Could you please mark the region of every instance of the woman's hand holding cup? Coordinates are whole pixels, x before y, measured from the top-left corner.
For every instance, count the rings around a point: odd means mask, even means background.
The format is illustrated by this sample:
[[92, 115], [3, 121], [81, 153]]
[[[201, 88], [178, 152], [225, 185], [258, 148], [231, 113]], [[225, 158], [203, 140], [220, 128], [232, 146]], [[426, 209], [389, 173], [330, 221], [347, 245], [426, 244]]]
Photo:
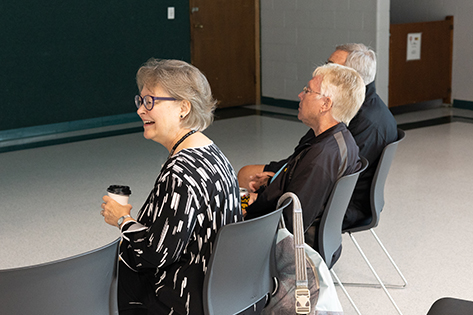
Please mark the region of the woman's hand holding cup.
[[123, 219], [119, 223], [119, 219], [125, 216], [129, 216], [132, 208], [132, 206], [128, 204], [129, 195], [131, 194], [131, 189], [127, 186], [112, 185], [107, 189], [108, 195], [103, 196], [104, 203], [101, 204], [102, 209], [101, 213], [104, 218], [105, 222], [113, 226], [118, 226], [125, 221]]

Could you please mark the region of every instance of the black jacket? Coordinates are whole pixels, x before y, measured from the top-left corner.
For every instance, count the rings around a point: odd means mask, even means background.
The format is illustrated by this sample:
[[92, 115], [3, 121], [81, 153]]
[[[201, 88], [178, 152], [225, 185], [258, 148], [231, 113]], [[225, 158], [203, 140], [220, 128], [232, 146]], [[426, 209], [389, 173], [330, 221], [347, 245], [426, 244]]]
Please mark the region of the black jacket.
[[[283, 171], [265, 189], [260, 192], [255, 202], [247, 208], [247, 213], [245, 220], [260, 216], [275, 211], [278, 199], [286, 192], [293, 192], [300, 198], [303, 214], [305, 231], [316, 219], [321, 217], [335, 182], [340, 177], [357, 171], [361, 165], [358, 154], [358, 148], [351, 134], [343, 123], [339, 123], [316, 137], [312, 129], [303, 137], [292, 155], [283, 161], [271, 163], [274, 173], [278, 167], [287, 164]], [[292, 210], [291, 213], [284, 213], [287, 228], [292, 232]]]
[[375, 83], [373, 82], [366, 86], [366, 93], [365, 100], [360, 109], [348, 126], [349, 131], [351, 132], [360, 150], [359, 154], [367, 159], [369, 163], [368, 168], [360, 175], [344, 220], [344, 228], [355, 225], [359, 222], [371, 217], [370, 202], [370, 195], [371, 183], [378, 164], [381, 153], [385, 146], [397, 140], [397, 123], [388, 108], [376, 92]]

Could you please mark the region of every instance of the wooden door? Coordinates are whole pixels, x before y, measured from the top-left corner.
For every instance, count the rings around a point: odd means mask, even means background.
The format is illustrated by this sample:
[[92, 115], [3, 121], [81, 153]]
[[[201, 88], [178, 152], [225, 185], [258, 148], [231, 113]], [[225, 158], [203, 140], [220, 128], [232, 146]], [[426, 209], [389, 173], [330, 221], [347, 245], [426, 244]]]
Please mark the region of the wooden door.
[[[419, 23], [393, 24], [390, 27], [389, 77], [389, 107], [397, 106], [438, 99], [442, 99], [444, 103], [451, 103], [452, 60], [453, 52], [453, 16], [448, 16], [445, 20]], [[419, 60], [406, 60], [408, 34], [413, 33], [421, 33], [421, 38], [422, 42]]]
[[218, 108], [258, 103], [259, 99], [259, 35], [259, 20], [256, 12], [259, 8], [259, 0], [190, 0], [191, 52], [191, 62], [205, 74], [211, 86], [214, 97], [219, 101]]

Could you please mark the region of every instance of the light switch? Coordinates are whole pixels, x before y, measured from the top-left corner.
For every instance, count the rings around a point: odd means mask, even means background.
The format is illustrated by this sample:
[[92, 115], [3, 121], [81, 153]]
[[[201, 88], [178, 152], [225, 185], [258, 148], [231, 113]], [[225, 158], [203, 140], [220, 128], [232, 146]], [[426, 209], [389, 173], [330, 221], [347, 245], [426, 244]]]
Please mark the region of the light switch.
[[167, 13], [168, 19], [174, 19], [175, 17], [175, 8], [173, 7], [168, 7], [167, 9]]

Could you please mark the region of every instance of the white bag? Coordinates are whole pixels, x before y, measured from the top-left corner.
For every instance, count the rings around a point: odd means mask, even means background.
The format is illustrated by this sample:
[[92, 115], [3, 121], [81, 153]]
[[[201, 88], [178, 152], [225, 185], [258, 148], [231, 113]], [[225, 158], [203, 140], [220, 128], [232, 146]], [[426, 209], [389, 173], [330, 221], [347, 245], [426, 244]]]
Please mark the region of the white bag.
[[343, 311], [329, 270], [320, 255], [312, 248], [304, 243], [304, 236], [301, 206], [297, 196], [292, 193], [286, 193], [279, 199], [278, 208], [286, 199], [291, 198], [293, 203], [294, 229], [294, 236], [285, 228], [283, 218], [277, 234], [275, 253], [275, 289], [268, 304], [262, 311], [262, 315], [310, 314], [315, 315], [342, 315]]

